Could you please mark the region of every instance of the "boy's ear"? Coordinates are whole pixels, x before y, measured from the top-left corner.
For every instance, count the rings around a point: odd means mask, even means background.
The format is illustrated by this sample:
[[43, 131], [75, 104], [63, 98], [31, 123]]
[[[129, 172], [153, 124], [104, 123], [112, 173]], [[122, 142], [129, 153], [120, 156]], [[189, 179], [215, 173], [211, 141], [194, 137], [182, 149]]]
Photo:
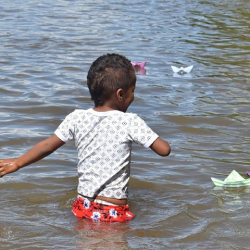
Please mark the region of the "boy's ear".
[[123, 93], [124, 93], [123, 89], [119, 88], [121, 89], [118, 89], [116, 93], [117, 97], [117, 98], [120, 102], [123, 98]]

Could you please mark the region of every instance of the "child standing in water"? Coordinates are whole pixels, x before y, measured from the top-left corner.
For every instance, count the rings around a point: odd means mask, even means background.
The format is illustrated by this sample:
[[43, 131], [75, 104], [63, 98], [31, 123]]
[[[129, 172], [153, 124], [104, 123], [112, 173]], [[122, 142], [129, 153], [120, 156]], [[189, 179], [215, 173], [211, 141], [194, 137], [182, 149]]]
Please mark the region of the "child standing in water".
[[95, 104], [94, 107], [87, 110], [78, 109], [68, 115], [56, 130], [52, 136], [37, 144], [26, 153], [15, 159], [8, 159], [0, 160], [0, 177], [18, 170], [21, 168], [36, 162], [49, 155], [68, 141], [74, 140], [78, 153], [78, 172], [79, 180], [77, 189], [78, 193], [77, 199], [73, 204], [72, 212], [78, 217], [104, 221], [124, 221], [133, 219], [133, 215], [129, 210], [127, 203], [128, 193], [128, 185], [130, 174], [131, 146], [133, 141], [147, 148], [149, 147], [158, 154], [162, 156], [168, 156], [171, 150], [169, 144], [161, 138], [147, 126], [145, 122], [135, 114], [129, 113], [125, 113], [134, 99], [134, 93], [136, 81], [136, 76], [132, 65], [128, 59], [123, 56], [116, 54], [108, 54], [98, 58], [91, 66], [87, 78], [87, 82], [91, 97]]

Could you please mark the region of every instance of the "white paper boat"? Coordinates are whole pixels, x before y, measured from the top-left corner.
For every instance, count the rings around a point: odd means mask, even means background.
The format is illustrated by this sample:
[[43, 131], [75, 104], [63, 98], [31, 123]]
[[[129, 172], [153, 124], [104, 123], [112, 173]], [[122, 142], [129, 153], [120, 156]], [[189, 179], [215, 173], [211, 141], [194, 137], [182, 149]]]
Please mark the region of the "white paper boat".
[[250, 186], [250, 178], [245, 179], [236, 171], [234, 169], [224, 181], [222, 180], [217, 179], [212, 177], [211, 178], [215, 186], [220, 187], [224, 186], [225, 187], [235, 187]]
[[187, 67], [183, 67], [177, 68], [179, 67], [171, 66], [171, 67], [174, 73], [182, 74], [189, 73], [190, 73], [193, 68], [193, 64], [192, 66]]

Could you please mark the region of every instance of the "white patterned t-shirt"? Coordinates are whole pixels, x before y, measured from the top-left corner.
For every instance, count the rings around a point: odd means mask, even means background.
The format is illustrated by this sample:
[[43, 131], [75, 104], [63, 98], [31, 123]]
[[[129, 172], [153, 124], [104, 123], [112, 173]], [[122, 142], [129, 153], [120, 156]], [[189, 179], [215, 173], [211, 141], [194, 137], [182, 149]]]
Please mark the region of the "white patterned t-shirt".
[[68, 115], [54, 133], [64, 142], [74, 140], [78, 153], [78, 175], [79, 179], [78, 188], [78, 193], [84, 196], [93, 198], [99, 196], [120, 199], [128, 198], [128, 183], [130, 175], [130, 167], [131, 151], [132, 141], [147, 148], [158, 138], [158, 135], [150, 129], [142, 119], [135, 114], [129, 113], [125, 113], [115, 110], [104, 112], [98, 112], [92, 109], [84, 110], [78, 109]]

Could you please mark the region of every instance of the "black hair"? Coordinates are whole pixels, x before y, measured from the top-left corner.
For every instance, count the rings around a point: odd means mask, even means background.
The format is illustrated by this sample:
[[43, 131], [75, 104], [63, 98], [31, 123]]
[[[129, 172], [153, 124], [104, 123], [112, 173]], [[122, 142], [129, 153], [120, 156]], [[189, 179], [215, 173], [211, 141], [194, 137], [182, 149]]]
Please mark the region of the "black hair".
[[91, 98], [94, 102], [96, 107], [101, 106], [108, 100], [109, 100], [113, 92], [121, 88], [126, 92], [135, 82], [135, 76], [134, 69], [130, 61], [125, 57], [121, 55], [112, 53], [114, 54], [108, 54], [101, 56], [94, 61], [91, 66], [88, 72], [87, 79], [87, 84], [90, 92]]

